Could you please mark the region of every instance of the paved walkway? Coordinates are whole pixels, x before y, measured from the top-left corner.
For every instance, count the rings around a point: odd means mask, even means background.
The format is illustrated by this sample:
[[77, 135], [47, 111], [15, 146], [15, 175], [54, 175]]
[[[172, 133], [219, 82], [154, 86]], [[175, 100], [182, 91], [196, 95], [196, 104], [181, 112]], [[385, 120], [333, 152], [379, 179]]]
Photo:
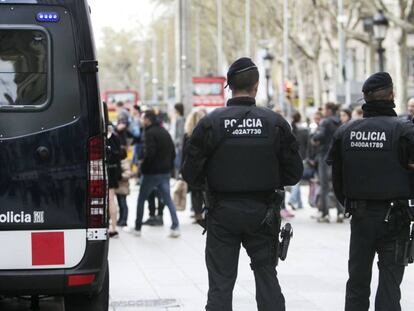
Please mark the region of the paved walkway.
[[[110, 248], [111, 280], [111, 305], [113, 310], [149, 310], [180, 310], [193, 311], [204, 310], [208, 286], [207, 275], [204, 260], [205, 237], [201, 235], [201, 230], [198, 226], [191, 224], [188, 210], [179, 214], [182, 225], [182, 237], [178, 239], [167, 238], [170, 219], [168, 214], [164, 216], [166, 226], [162, 228], [144, 227], [141, 238], [135, 237], [131, 234], [123, 232], [118, 240], [111, 241]], [[291, 221], [294, 227], [295, 234], [287, 262], [281, 263], [278, 269], [280, 280], [287, 302], [287, 311], [338, 311], [344, 308], [344, 291], [347, 278], [347, 261], [349, 237], [349, 224], [318, 224], [309, 217], [315, 210], [308, 208], [297, 213], [296, 217]], [[256, 310], [254, 281], [247, 255], [242, 251], [239, 267], [239, 274], [234, 293], [234, 311], [249, 311]], [[412, 310], [414, 306], [414, 298], [411, 294], [414, 290], [414, 266], [410, 266], [407, 271], [403, 287], [403, 310]], [[137, 193], [133, 192], [129, 198], [131, 227], [135, 216], [135, 210]], [[373, 275], [373, 292], [375, 292], [377, 273]]]

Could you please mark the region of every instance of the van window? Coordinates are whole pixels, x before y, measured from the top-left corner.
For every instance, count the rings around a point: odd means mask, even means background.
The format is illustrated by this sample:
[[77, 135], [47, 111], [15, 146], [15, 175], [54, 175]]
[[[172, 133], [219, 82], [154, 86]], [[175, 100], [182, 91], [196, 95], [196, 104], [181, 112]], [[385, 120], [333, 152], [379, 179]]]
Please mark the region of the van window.
[[31, 29], [0, 29], [0, 106], [37, 106], [45, 104], [48, 96], [48, 37], [43, 31]]

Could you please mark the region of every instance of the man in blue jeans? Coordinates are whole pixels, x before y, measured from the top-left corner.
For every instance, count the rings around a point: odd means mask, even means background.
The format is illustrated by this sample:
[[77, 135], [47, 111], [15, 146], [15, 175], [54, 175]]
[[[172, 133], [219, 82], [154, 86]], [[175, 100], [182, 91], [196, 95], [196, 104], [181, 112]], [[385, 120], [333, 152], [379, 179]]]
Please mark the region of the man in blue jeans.
[[161, 127], [154, 112], [150, 110], [145, 112], [143, 116], [143, 125], [145, 129], [144, 134], [144, 158], [141, 166], [142, 178], [138, 200], [137, 211], [137, 216], [135, 224], [135, 234], [141, 237], [141, 231], [144, 207], [144, 204], [148, 197], [154, 189], [158, 189], [159, 193], [165, 204], [169, 209], [172, 221], [170, 237], [179, 237], [180, 235], [178, 218], [176, 212], [176, 208], [171, 198], [170, 191], [170, 173], [174, 167], [175, 151], [174, 144], [170, 135], [165, 129]]

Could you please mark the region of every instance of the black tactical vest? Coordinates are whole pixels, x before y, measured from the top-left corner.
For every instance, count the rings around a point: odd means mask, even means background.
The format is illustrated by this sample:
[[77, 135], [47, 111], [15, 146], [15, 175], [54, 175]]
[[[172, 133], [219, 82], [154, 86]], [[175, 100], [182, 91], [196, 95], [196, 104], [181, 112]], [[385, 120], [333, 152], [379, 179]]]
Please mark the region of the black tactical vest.
[[381, 117], [369, 118], [352, 122], [344, 131], [341, 136], [342, 140], [343, 172], [343, 185], [345, 197], [349, 199], [381, 200], [404, 199], [410, 197], [411, 181], [411, 172], [401, 166], [399, 154], [399, 143], [401, 135], [401, 124], [397, 117]]
[[[280, 186], [280, 176], [279, 163], [277, 154], [280, 148], [280, 138], [277, 115], [270, 110], [254, 106], [250, 107], [242, 106], [233, 106], [222, 109], [211, 115], [212, 128], [217, 145], [207, 164], [207, 178], [210, 189], [216, 192], [242, 192], [273, 191]], [[249, 108], [249, 113], [244, 115]]]

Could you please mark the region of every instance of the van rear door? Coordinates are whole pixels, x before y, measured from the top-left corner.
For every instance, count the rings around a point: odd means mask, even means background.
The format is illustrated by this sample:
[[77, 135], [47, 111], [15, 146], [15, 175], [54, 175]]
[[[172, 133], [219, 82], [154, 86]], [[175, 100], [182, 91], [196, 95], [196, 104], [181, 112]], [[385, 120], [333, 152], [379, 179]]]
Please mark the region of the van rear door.
[[74, 29], [70, 11], [63, 7], [24, 4], [20, 5], [0, 3], [0, 245], [2, 252], [0, 259], [0, 269], [26, 269], [67, 268], [76, 266], [82, 259], [86, 246], [88, 182], [88, 149], [89, 137], [88, 116], [86, 104], [81, 98], [79, 72]]

